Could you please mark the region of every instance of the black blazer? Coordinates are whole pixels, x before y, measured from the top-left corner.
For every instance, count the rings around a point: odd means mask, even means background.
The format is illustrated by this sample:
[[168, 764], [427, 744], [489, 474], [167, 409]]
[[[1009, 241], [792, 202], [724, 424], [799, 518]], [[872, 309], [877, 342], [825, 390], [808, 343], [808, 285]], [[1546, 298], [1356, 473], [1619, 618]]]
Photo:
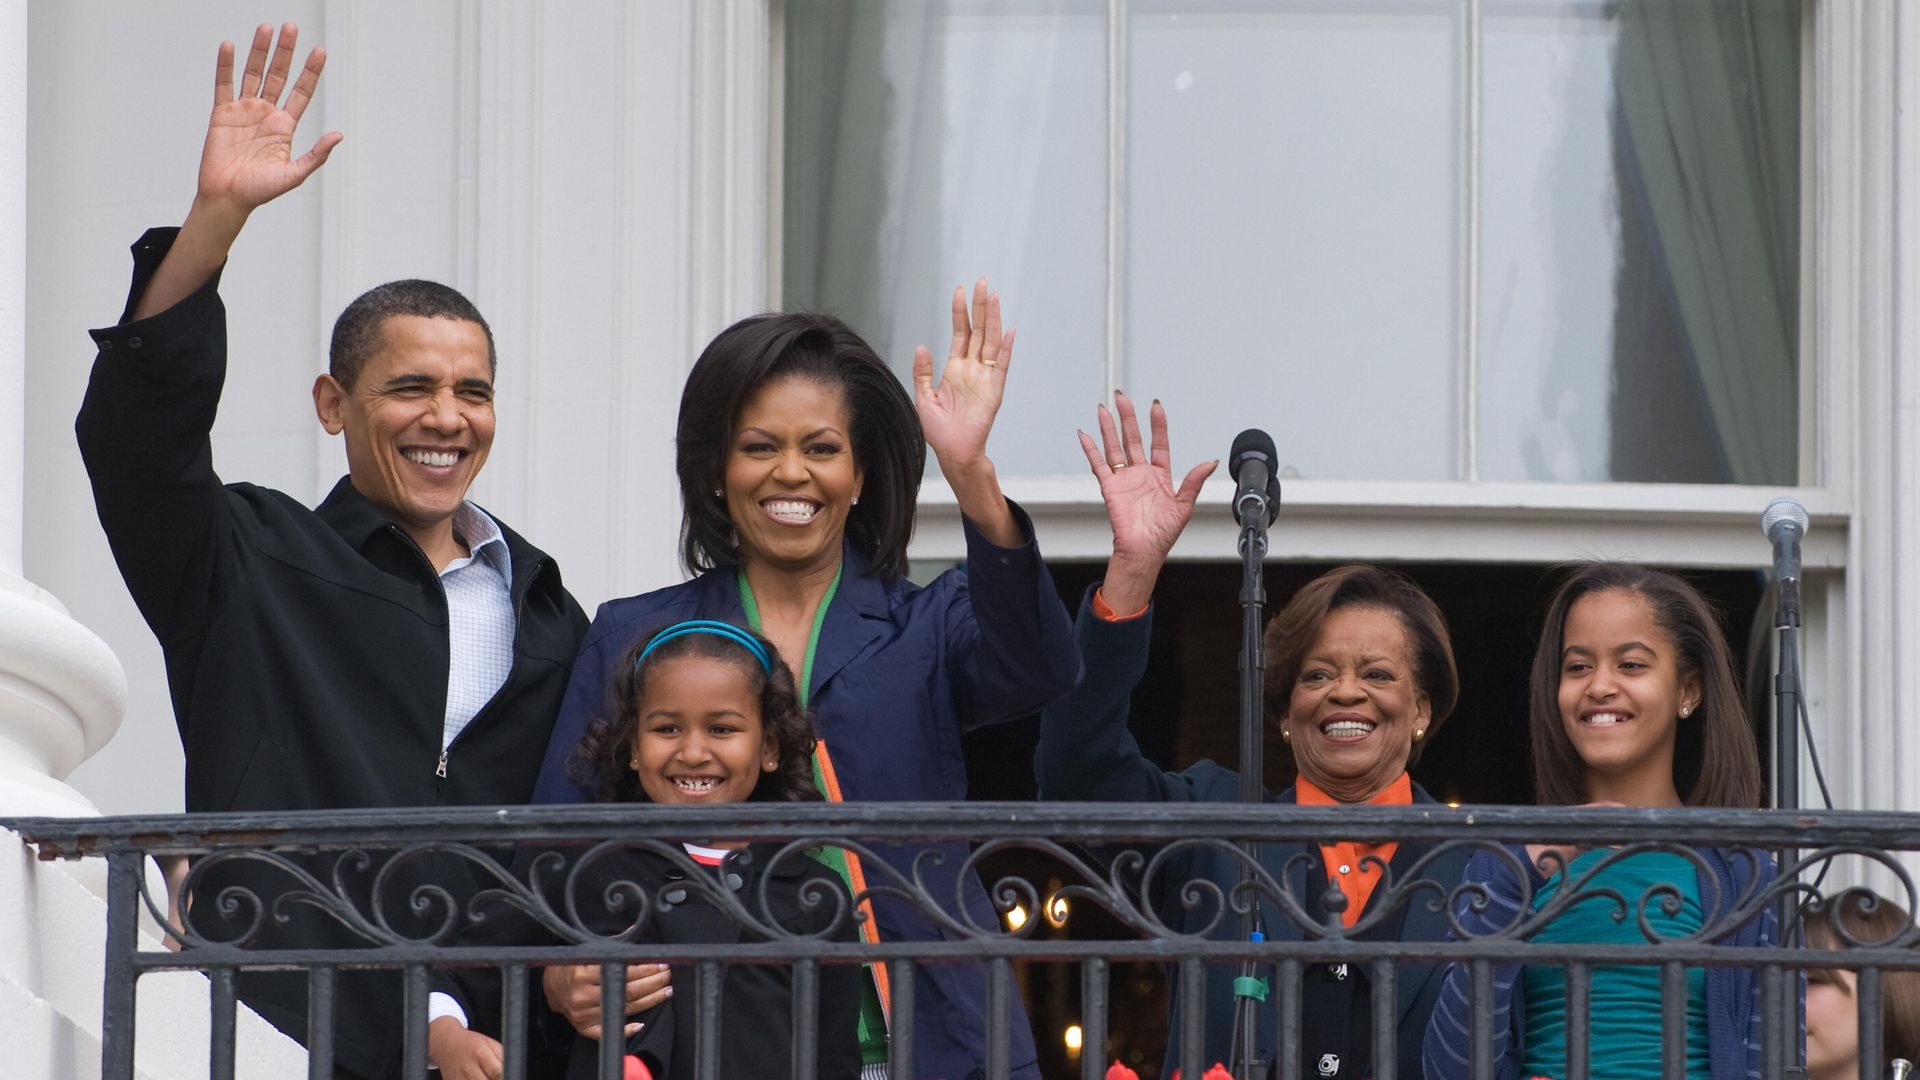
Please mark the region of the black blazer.
[[[1098, 618], [1084, 602], [1075, 625], [1087, 674], [1077, 689], [1044, 711], [1035, 767], [1042, 799], [1086, 801], [1238, 802], [1238, 774], [1208, 760], [1178, 772], [1163, 770], [1145, 757], [1128, 729], [1131, 693], [1145, 670], [1151, 634], [1151, 615], [1116, 623]], [[1209, 910], [1190, 911], [1172, 893], [1184, 882], [1205, 880], [1229, 890], [1239, 883], [1239, 865], [1222, 851], [1209, 847], [1177, 850], [1156, 873], [1153, 897], [1162, 920], [1177, 932], [1196, 932], [1212, 917]], [[1441, 984], [1442, 969], [1430, 964], [1399, 964], [1396, 985], [1399, 1076], [1420, 1076], [1422, 1040]], [[1239, 974], [1237, 963], [1207, 966], [1205, 1062], [1225, 1061], [1230, 1053], [1234, 1001], [1231, 981]], [[1320, 873], [1318, 848], [1268, 844], [1260, 849], [1261, 866], [1305, 904], [1322, 891], [1317, 882], [1309, 892], [1308, 862]], [[1406, 904], [1397, 941], [1446, 941], [1446, 917], [1422, 897]], [[1423, 869], [1422, 876], [1450, 890], [1461, 880], [1468, 853], [1448, 852]], [[1181, 1000], [1177, 968], [1170, 968], [1171, 1016], [1166, 1074], [1177, 1066], [1180, 1052]], [[1263, 916], [1269, 940], [1302, 940], [1302, 929], [1270, 902], [1263, 900]], [[1259, 1052], [1265, 1060], [1277, 1062], [1273, 1007], [1256, 1008]], [[1430, 848], [1403, 842], [1389, 863], [1390, 870], [1401, 876]], [[1371, 1046], [1364, 1040], [1339, 1055], [1350, 1068], [1335, 1074], [1346, 1078], [1371, 1059]], [[1210, 938], [1239, 941], [1239, 919], [1229, 913], [1213, 922]], [[1274, 803], [1294, 803], [1292, 788], [1267, 798]], [[1415, 803], [1436, 802], [1415, 784]], [[1317, 1075], [1316, 1062], [1303, 1060], [1304, 1075]], [[1316, 992], [1308, 980], [1302, 993]], [[1311, 858], [1289, 862], [1304, 853]]]
[[[790, 1072], [793, 1037], [791, 970], [782, 964], [725, 964], [718, 1016], [702, 1016], [693, 965], [674, 965], [671, 975], [675, 996], [636, 1019], [645, 1026], [627, 1043], [626, 1052], [641, 1055], [659, 1080], [690, 1080], [695, 1074], [695, 1044], [702, 1023], [719, 1024], [722, 1077], [783, 1076]], [[688, 863], [650, 849], [620, 847], [586, 865], [571, 891], [586, 929], [601, 935], [618, 934], [633, 923], [633, 912], [609, 911], [601, 899], [616, 884], [631, 883], [641, 889], [653, 913], [636, 937], [641, 942], [726, 944], [759, 940], [688, 881]], [[720, 868], [696, 867], [732, 892], [749, 913], [800, 935], [821, 935], [833, 941], [857, 941], [849, 895], [834, 871], [798, 851], [774, 862], [783, 844], [757, 843], [730, 855]], [[856, 1080], [862, 1067], [857, 1028], [864, 974], [857, 964], [821, 964], [818, 983], [817, 1074], [823, 1080]], [[528, 998], [533, 1014], [528, 1029], [546, 1035], [545, 1057], [565, 1060], [555, 1071], [569, 1080], [590, 1080], [598, 1076], [599, 1042], [574, 1036], [564, 1020], [546, 1009], [536, 973]], [[460, 1001], [474, 1029], [498, 1037], [501, 1028], [499, 971], [492, 968], [458, 968], [435, 973], [434, 988]], [[515, 907], [488, 904], [484, 921], [464, 927], [454, 944], [461, 946], [549, 944], [554, 935]], [[584, 853], [582, 848], [525, 848], [515, 860], [515, 877], [526, 882], [535, 860], [551, 852], [559, 856], [539, 874], [543, 897], [555, 911], [565, 912], [567, 872]], [[537, 1055], [530, 1055], [530, 1077], [543, 1074]], [[766, 883], [768, 911], [760, 908], [761, 881]], [[808, 894], [823, 902], [809, 905], [801, 899]]]

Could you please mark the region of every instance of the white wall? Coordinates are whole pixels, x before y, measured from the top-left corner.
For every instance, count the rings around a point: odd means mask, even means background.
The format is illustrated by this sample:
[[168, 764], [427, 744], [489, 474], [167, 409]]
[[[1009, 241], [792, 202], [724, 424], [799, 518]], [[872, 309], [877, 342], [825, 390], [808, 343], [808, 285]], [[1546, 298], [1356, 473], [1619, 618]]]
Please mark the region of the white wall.
[[[229, 263], [222, 290], [231, 312], [232, 363], [213, 446], [221, 475], [271, 485], [316, 502], [344, 469], [342, 454], [314, 423], [309, 394], [335, 313], [362, 288], [403, 275], [438, 278], [469, 292], [492, 322], [500, 345], [500, 435], [474, 497], [556, 557], [583, 605], [678, 580], [670, 438], [690, 343], [762, 303], [764, 268], [748, 267], [748, 287], [714, 294], [694, 289], [689, 230], [731, 208], [707, 206], [686, 180], [702, 122], [729, 140], [733, 129], [693, 111], [696, 80], [741, 75], [702, 67], [755, 22], [692, 0], [564, 4], [290, 2], [269, 10], [228, 0], [181, 5], [124, 0], [69, 0], [31, 5], [24, 575], [56, 594], [124, 660], [131, 707], [118, 737], [71, 778], [105, 813], [176, 810], [181, 805], [182, 767], [158, 649], [124, 591], [99, 528], [71, 431], [93, 353], [84, 330], [116, 320], [125, 299], [130, 245], [145, 226], [179, 223], [190, 202], [219, 40], [245, 42], [261, 17], [299, 21], [303, 46], [326, 45], [329, 66], [298, 139], [338, 128], [347, 138], [312, 182], [256, 214]], [[748, 261], [764, 236], [747, 236]]]

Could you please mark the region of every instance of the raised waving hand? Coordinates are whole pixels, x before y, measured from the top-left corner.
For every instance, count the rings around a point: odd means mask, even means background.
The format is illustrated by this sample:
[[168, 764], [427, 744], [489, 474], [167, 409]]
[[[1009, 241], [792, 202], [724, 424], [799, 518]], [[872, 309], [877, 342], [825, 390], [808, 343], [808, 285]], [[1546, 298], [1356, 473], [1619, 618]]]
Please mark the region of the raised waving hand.
[[293, 156], [294, 133], [316, 90], [327, 57], [324, 49], [314, 48], [288, 89], [298, 38], [298, 27], [290, 22], [281, 26], [277, 43], [272, 25], [257, 27], [237, 86], [234, 77], [236, 47], [223, 41], [218, 49], [212, 110], [203, 147], [194, 202], [176, 240], [134, 309], [136, 320], [166, 310], [199, 289], [222, 264], [251, 211], [300, 185], [325, 162], [343, 136], [329, 131], [301, 156]]
[[956, 287], [952, 300], [952, 337], [949, 356], [937, 386], [933, 379], [933, 356], [926, 346], [916, 348], [913, 370], [916, 407], [926, 440], [955, 495], [961, 511], [988, 540], [1002, 547], [1016, 547], [1024, 540], [998, 485], [996, 472], [986, 454], [986, 443], [1003, 397], [1015, 336], [1011, 327], [1003, 330], [1000, 297], [982, 276], [974, 286], [970, 311], [964, 287]]
[[1114, 409], [1098, 406], [1099, 443], [1084, 430], [1077, 434], [1091, 470], [1098, 481], [1113, 533], [1113, 550], [1101, 593], [1110, 607], [1124, 615], [1145, 608], [1162, 564], [1192, 515], [1199, 490], [1220, 463], [1216, 459], [1193, 466], [1178, 484], [1174, 484], [1165, 409], [1157, 399], [1149, 409], [1151, 445], [1143, 442], [1133, 402], [1116, 389]]
[[197, 198], [228, 203], [247, 212], [300, 185], [323, 164], [342, 137], [338, 132], [325, 133], [303, 156], [293, 157], [293, 135], [314, 94], [327, 57], [324, 48], [311, 49], [289, 93], [286, 89], [298, 40], [298, 27], [290, 21], [281, 27], [277, 45], [271, 25], [257, 27], [238, 87], [234, 80], [235, 45], [222, 41], [217, 56], [214, 101], [200, 165]]

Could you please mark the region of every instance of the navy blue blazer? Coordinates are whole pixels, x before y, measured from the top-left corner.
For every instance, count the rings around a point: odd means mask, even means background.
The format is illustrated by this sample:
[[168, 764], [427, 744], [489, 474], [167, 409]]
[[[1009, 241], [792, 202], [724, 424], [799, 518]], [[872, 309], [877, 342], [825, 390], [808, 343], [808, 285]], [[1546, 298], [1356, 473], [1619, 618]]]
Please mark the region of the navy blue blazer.
[[[1209, 760], [1180, 771], [1165, 771], [1144, 756], [1128, 727], [1131, 693], [1147, 667], [1152, 615], [1120, 622], [1101, 620], [1084, 601], [1075, 628], [1087, 671], [1078, 688], [1044, 710], [1036, 761], [1041, 799], [1116, 802], [1239, 802], [1238, 774]], [[1189, 910], [1175, 894], [1184, 882], [1205, 880], [1229, 891], [1239, 883], [1239, 863], [1218, 848], [1197, 846], [1173, 852], [1156, 872], [1152, 898], [1165, 925], [1180, 933], [1196, 933], [1211, 920], [1210, 939], [1240, 941], [1240, 921], [1231, 912], [1215, 920], [1207, 909]], [[1422, 1042], [1442, 981], [1440, 968], [1430, 964], [1400, 964], [1396, 976], [1398, 1076], [1419, 1077]], [[1228, 1059], [1232, 1039], [1234, 963], [1207, 966], [1204, 1060], [1209, 1064]], [[1260, 849], [1260, 865], [1304, 904], [1321, 889], [1309, 890], [1309, 864], [1319, 869], [1319, 852], [1301, 845], [1265, 844]], [[1405, 905], [1398, 941], [1446, 941], [1449, 933], [1445, 917], [1424, 893]], [[1422, 869], [1422, 877], [1452, 889], [1464, 870], [1469, 854], [1463, 850], [1442, 855]], [[1169, 968], [1171, 1013], [1165, 1075], [1170, 1075], [1180, 1059], [1180, 994], [1177, 968]], [[1302, 929], [1269, 900], [1262, 900], [1263, 918], [1268, 940], [1302, 940]], [[1257, 1052], [1268, 1062], [1277, 1061], [1272, 1007], [1257, 1008]], [[1430, 846], [1402, 843], [1389, 863], [1389, 872], [1399, 877], [1431, 850]], [[1296, 793], [1290, 788], [1267, 800], [1292, 804]], [[1415, 784], [1416, 803], [1436, 802]], [[1352, 1053], [1370, 1056], [1370, 1047], [1354, 1047]]]
[[[850, 801], [962, 801], [968, 792], [960, 736], [964, 730], [1032, 714], [1076, 685], [1081, 668], [1068, 614], [1033, 542], [1031, 522], [1019, 507], [1009, 504], [1029, 542], [1011, 550], [992, 545], [967, 522], [968, 566], [943, 573], [924, 589], [906, 580], [883, 581], [870, 574], [867, 560], [849, 544], [840, 585], [828, 608], [814, 657], [809, 698], [815, 731], [828, 747], [844, 797]], [[700, 618], [746, 624], [734, 570], [727, 567], [655, 592], [609, 602], [599, 609], [577, 658], [534, 794], [535, 803], [589, 802], [589, 793], [567, 776], [567, 763], [591, 718], [608, 716], [609, 669], [640, 634], [677, 621]], [[984, 1074], [987, 994], [984, 971], [979, 965], [942, 963], [921, 967], [914, 987], [916, 1075], [961, 1078]], [[955, 880], [969, 853], [963, 844], [938, 845], [945, 858], [922, 866], [930, 894], [944, 900], [960, 888], [977, 924], [993, 925], [998, 919], [977, 877]], [[937, 941], [951, 937], [918, 910], [886, 895], [873, 900], [881, 939]], [[1010, 1022], [1014, 1076], [1038, 1076], [1029, 1026], [1016, 999]], [[920, 846], [872, 846], [910, 881]]]

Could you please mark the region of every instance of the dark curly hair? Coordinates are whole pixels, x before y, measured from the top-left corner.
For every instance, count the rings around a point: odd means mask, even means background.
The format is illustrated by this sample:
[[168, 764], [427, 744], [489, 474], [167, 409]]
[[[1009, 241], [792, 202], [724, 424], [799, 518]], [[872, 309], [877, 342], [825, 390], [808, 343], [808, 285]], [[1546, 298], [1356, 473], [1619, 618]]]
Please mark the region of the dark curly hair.
[[497, 373], [497, 357], [490, 327], [475, 305], [458, 291], [437, 282], [418, 279], [405, 279], [382, 284], [366, 291], [349, 304], [334, 323], [329, 353], [329, 373], [342, 387], [350, 390], [367, 360], [384, 346], [383, 329], [386, 319], [402, 315], [472, 322], [482, 329], [488, 345], [490, 373]]
[[710, 658], [734, 665], [747, 675], [760, 704], [762, 729], [774, 737], [779, 765], [774, 771], [762, 773], [749, 801], [814, 801], [821, 798], [813, 777], [811, 760], [815, 739], [807, 714], [799, 704], [792, 675], [771, 642], [750, 630], [735, 627], [760, 642], [770, 660], [770, 673], [744, 645], [716, 633], [690, 633], [668, 639], [642, 660], [650, 641], [672, 627], [658, 627], [646, 633], [622, 654], [608, 688], [606, 717], [593, 719], [568, 764], [571, 777], [591, 791], [597, 802], [649, 802], [632, 767], [633, 743], [649, 680], [665, 661], [690, 656]]
[[680, 402], [676, 438], [676, 467], [683, 505], [682, 560], [692, 573], [739, 565], [740, 554], [734, 524], [714, 490], [722, 487], [740, 407], [766, 384], [792, 375], [841, 389], [851, 421], [850, 443], [854, 461], [863, 473], [860, 502], [847, 517], [846, 537], [870, 562], [872, 575], [886, 582], [905, 576], [919, 488], [925, 468], [926, 444], [913, 401], [900, 381], [859, 335], [835, 316], [812, 313], [774, 313], [743, 318], [716, 336], [692, 366]]

